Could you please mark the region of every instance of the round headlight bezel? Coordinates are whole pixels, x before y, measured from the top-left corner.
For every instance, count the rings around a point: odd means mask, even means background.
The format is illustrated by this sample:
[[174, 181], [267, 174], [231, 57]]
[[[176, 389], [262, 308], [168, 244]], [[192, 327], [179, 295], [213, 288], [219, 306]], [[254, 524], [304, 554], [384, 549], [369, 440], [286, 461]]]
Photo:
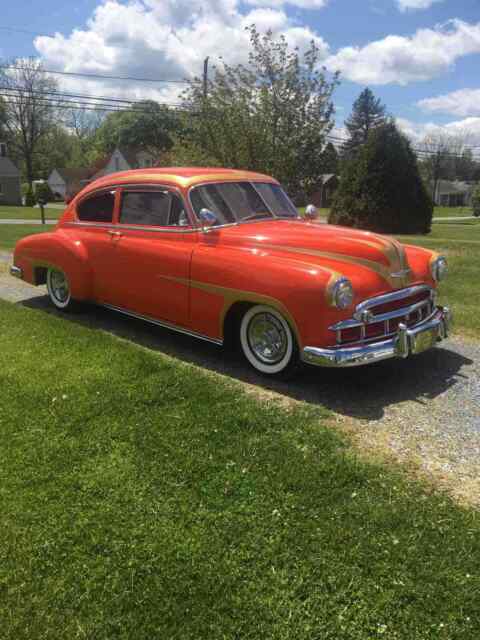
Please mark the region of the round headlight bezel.
[[448, 263], [446, 257], [442, 255], [439, 255], [432, 259], [430, 265], [432, 277], [436, 283], [444, 280], [448, 273]]
[[354, 295], [353, 285], [348, 278], [342, 277], [335, 282], [331, 290], [331, 301], [333, 306], [340, 310], [344, 310], [347, 309], [353, 305]]

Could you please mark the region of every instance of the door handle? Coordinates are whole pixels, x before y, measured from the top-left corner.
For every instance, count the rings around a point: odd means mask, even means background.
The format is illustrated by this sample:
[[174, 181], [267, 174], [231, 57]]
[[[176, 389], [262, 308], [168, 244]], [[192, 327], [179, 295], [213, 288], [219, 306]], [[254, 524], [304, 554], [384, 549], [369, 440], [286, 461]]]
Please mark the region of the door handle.
[[108, 234], [113, 238], [119, 238], [122, 236], [121, 232], [118, 231], [108, 230]]

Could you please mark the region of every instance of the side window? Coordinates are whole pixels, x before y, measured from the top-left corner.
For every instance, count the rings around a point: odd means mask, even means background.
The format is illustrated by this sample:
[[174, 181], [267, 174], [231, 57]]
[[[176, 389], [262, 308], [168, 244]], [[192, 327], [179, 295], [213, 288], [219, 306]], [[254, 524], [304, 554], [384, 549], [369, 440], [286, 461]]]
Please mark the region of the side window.
[[122, 200], [119, 223], [145, 226], [188, 226], [189, 222], [182, 201], [177, 195], [167, 191], [124, 191], [122, 195]]
[[115, 199], [115, 191], [109, 191], [91, 197], [84, 200], [77, 206], [77, 215], [80, 221], [112, 223]]

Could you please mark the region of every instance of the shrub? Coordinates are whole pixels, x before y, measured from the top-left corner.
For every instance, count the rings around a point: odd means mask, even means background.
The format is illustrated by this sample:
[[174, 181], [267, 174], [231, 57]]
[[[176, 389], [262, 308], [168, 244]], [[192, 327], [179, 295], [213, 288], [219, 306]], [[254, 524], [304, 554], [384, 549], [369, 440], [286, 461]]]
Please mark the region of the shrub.
[[399, 132], [394, 123], [391, 121], [369, 132], [366, 144], [361, 147], [355, 157], [343, 163], [340, 184], [334, 199], [328, 223], [387, 233], [430, 233], [433, 210], [433, 203], [425, 188], [420, 176], [415, 155], [406, 137]]
[[36, 202], [36, 200], [34, 192], [32, 186], [29, 185], [26, 192], [25, 197], [25, 206], [30, 207], [31, 207], [35, 206]]
[[46, 203], [54, 201], [54, 196], [47, 182], [43, 182], [45, 183], [40, 183], [36, 184], [35, 191], [35, 196], [37, 203], [41, 199]]
[[472, 201], [473, 215], [478, 216], [480, 216], [480, 182], [475, 188], [472, 195]]

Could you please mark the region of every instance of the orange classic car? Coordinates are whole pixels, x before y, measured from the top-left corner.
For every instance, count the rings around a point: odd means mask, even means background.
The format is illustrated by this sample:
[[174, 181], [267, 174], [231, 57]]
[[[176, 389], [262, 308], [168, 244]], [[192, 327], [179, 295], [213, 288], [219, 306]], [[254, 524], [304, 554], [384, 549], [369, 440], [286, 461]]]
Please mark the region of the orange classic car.
[[268, 175], [236, 170], [204, 168], [165, 168], [127, 171], [103, 177], [87, 186], [72, 200], [53, 231], [24, 238], [16, 244], [11, 274], [35, 285], [46, 284], [50, 300], [57, 309], [69, 310], [85, 300], [221, 345], [235, 339], [249, 363], [261, 373], [273, 375], [289, 373], [301, 361], [330, 368], [360, 365], [391, 358], [403, 358], [430, 348], [447, 335], [451, 316], [448, 308], [436, 305], [436, 286], [448, 271], [445, 258], [425, 249], [401, 244], [389, 236], [317, 223], [313, 206], [307, 207], [306, 218], [301, 218], [279, 183]]

